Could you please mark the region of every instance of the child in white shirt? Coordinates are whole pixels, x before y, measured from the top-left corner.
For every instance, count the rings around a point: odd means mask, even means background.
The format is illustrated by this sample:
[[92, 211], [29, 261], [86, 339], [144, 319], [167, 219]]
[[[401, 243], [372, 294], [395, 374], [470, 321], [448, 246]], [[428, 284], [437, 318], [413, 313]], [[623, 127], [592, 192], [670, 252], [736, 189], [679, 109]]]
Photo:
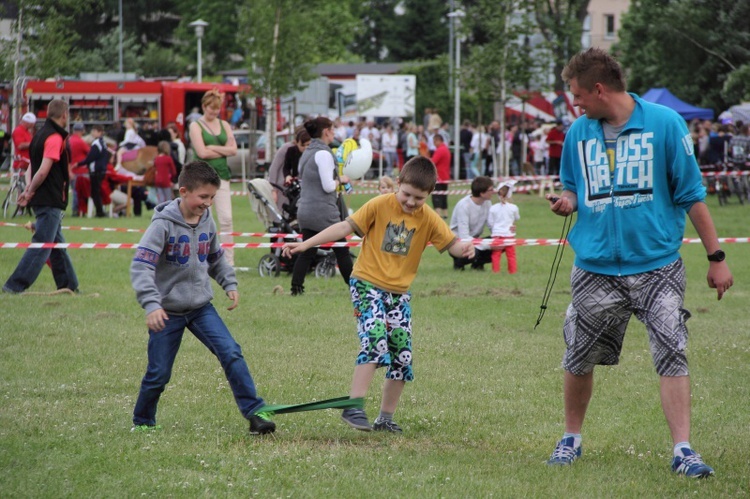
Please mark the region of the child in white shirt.
[[515, 204], [508, 202], [512, 195], [514, 180], [501, 183], [498, 187], [497, 191], [499, 198], [499, 202], [493, 205], [490, 209], [487, 223], [491, 231], [491, 235], [495, 240], [491, 246], [492, 252], [492, 270], [496, 273], [500, 271], [500, 262], [501, 254], [505, 251], [508, 262], [508, 270], [509, 274], [514, 274], [517, 270], [517, 266], [515, 249], [515, 245], [502, 245], [502, 240], [515, 238], [516, 234], [516, 229], [515, 222], [520, 219], [520, 215], [518, 207]]

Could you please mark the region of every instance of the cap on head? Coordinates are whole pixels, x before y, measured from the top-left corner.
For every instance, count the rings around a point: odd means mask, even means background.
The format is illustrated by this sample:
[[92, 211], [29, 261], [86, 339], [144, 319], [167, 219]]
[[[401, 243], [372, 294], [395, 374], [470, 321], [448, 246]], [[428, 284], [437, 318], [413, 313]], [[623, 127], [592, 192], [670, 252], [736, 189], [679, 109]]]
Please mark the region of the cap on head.
[[23, 115], [21, 120], [24, 122], [31, 124], [35, 124], [37, 120], [36, 116], [32, 113], [31, 114], [30, 112]]
[[507, 188], [507, 192], [504, 194], [506, 198], [510, 198], [512, 195], [513, 189], [516, 182], [512, 180], [508, 181], [501, 182], [497, 187], [496, 190], [497, 193], [502, 194], [501, 191], [503, 188]]
[[73, 130], [76, 131], [84, 131], [85, 129], [85, 127], [83, 123], [81, 122], [76, 122], [73, 126]]

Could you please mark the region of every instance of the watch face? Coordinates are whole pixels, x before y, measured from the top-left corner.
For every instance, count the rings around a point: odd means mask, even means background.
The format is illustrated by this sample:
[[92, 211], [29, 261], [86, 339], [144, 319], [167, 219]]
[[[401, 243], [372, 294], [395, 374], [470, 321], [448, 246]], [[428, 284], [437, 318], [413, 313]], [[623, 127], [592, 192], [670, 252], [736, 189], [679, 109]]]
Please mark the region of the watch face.
[[720, 262], [725, 260], [725, 253], [721, 250], [717, 250], [716, 252], [711, 255], [708, 256], [708, 260], [714, 262]]

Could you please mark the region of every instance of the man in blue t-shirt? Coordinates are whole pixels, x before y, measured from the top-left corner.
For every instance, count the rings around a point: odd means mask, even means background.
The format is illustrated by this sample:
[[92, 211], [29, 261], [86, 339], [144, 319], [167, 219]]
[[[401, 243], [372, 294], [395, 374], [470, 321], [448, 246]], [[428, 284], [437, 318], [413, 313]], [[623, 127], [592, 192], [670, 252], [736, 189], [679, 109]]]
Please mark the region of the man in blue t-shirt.
[[574, 97], [574, 103], [586, 114], [575, 121], [566, 135], [562, 152], [560, 177], [565, 189], [559, 196], [548, 194], [552, 212], [564, 216], [579, 212], [569, 239], [577, 257], [571, 274], [572, 301], [567, 311], [563, 332], [567, 348], [563, 358], [564, 376], [565, 433], [548, 461], [550, 465], [568, 465], [581, 456], [581, 430], [593, 389], [593, 372], [596, 365], [617, 365], [627, 324], [633, 314], [646, 325], [655, 367], [660, 379], [661, 401], [674, 444], [672, 468], [675, 473], [704, 478], [715, 473], [690, 446], [690, 383], [686, 356], [688, 312], [684, 309], [685, 269], [680, 255], [686, 212], [706, 248], [709, 263], [708, 284], [717, 290], [719, 299], [734, 284], [705, 201], [705, 190], [693, 150], [693, 142], [683, 119], [671, 109], [644, 101], [626, 91], [624, 74], [617, 61], [601, 49], [591, 48], [572, 57], [562, 74]]

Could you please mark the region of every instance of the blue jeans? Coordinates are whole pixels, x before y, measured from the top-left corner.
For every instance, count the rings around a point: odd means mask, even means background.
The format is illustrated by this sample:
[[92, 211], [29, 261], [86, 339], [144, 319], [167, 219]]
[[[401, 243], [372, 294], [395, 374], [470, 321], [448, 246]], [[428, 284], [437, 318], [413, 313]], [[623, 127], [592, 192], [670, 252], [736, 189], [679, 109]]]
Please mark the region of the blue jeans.
[[480, 175], [477, 169], [471, 153], [467, 152], [461, 152], [464, 160], [466, 175], [466, 180], [472, 180]]
[[174, 362], [181, 343], [185, 327], [219, 359], [239, 409], [247, 419], [265, 403], [257, 395], [255, 385], [239, 345], [234, 339], [211, 303], [184, 315], [169, 315], [169, 320], [165, 321], [165, 328], [159, 332], [149, 331], [148, 354], [148, 367], [142, 381], [133, 416], [133, 424], [138, 425], [155, 425], [157, 405], [160, 397], [170, 379]]
[[[15, 270], [3, 287], [4, 291], [18, 293], [25, 291], [35, 282], [48, 259], [49, 259], [55, 283], [58, 289], [66, 288], [74, 291], [78, 290], [79, 283], [69, 255], [65, 249], [27, 249], [21, 259]], [[32, 237], [32, 243], [64, 243], [61, 227], [64, 211], [58, 208], [42, 206], [34, 206], [33, 210], [36, 218], [35, 231]]]

